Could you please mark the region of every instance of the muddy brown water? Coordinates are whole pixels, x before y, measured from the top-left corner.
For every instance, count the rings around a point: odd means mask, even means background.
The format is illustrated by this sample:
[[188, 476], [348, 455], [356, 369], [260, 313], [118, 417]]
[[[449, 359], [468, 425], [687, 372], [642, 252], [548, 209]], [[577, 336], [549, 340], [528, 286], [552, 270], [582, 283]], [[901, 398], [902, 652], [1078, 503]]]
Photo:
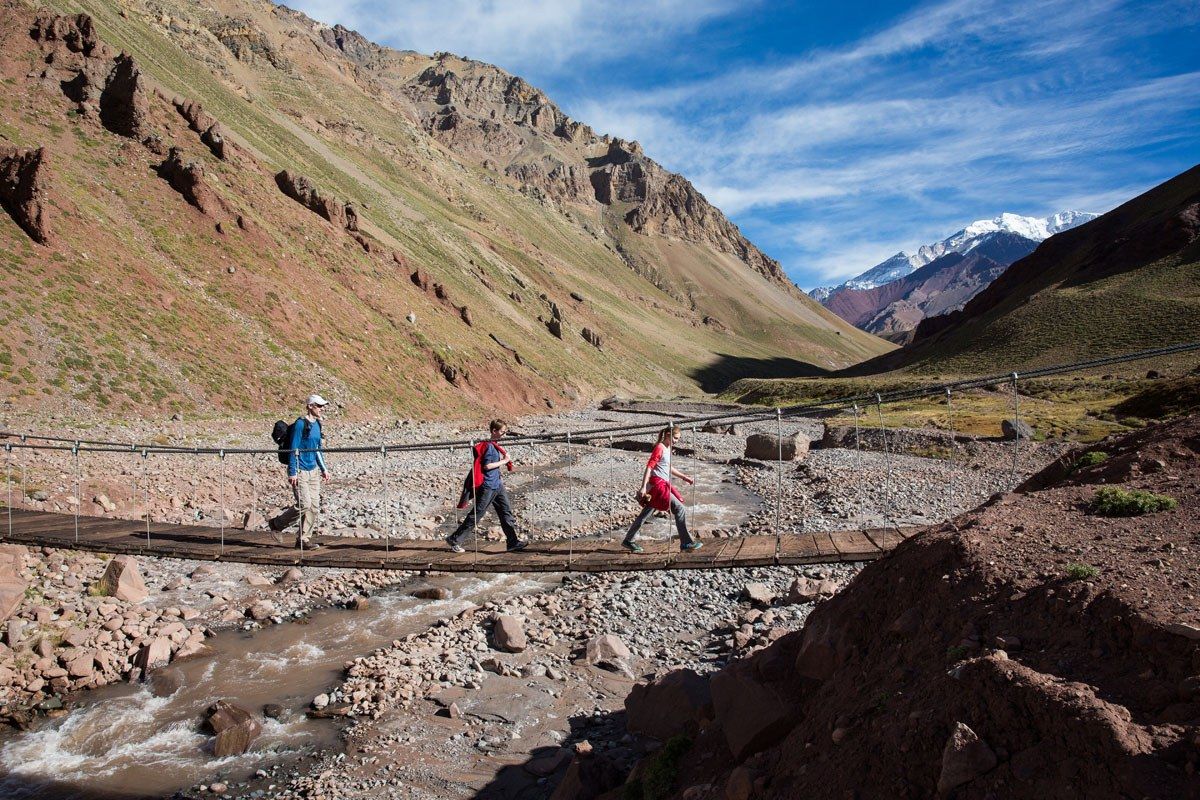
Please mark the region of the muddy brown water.
[[[258, 769], [297, 760], [320, 750], [340, 747], [336, 722], [306, 718], [310, 700], [336, 683], [346, 662], [458, 612], [471, 605], [544, 588], [555, 579], [549, 576], [496, 575], [483, 577], [445, 576], [411, 583], [371, 597], [366, 610], [324, 609], [301, 621], [250, 631], [225, 631], [207, 641], [212, 655], [173, 664], [154, 673], [147, 683], [108, 686], [87, 694], [82, 703], [58, 719], [43, 719], [28, 731], [0, 736], [0, 797], [10, 800], [163, 797], [196, 784], [245, 780]], [[286, 709], [280, 720], [263, 719], [263, 732], [246, 755], [216, 759], [211, 754], [211, 737], [200, 730], [203, 712], [213, 702], [224, 697], [257, 713], [270, 702]], [[448, 588], [453, 595], [445, 601], [416, 600], [407, 593], [416, 586], [433, 583]]]

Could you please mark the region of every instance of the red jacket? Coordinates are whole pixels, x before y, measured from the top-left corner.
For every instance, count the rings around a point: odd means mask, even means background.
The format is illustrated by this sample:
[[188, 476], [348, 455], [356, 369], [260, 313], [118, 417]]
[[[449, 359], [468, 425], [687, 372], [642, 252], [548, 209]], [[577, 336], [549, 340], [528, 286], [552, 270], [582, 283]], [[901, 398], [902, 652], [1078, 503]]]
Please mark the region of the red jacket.
[[[474, 455], [472, 467], [465, 477], [462, 493], [457, 507], [463, 509], [470, 505], [473, 498], [484, 479], [484, 465], [483, 461], [488, 444], [494, 446], [502, 458], [507, 458], [507, 453], [498, 443], [490, 441], [478, 442], [474, 447]], [[509, 472], [515, 468], [511, 461], [507, 465]]]

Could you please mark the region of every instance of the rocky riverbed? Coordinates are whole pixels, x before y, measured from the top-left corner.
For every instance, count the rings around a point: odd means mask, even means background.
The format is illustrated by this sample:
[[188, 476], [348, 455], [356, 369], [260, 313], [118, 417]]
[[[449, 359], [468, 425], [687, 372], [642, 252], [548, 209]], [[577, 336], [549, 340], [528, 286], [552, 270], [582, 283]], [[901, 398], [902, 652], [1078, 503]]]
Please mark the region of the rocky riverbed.
[[[270, 773], [246, 789], [332, 796], [410, 791], [412, 796], [459, 796], [486, 789], [503, 763], [525, 761], [535, 750], [586, 739], [594, 746], [619, 749], [630, 743], [603, 737], [635, 681], [682, 665], [704, 672], [767, 643], [800, 624], [813, 603], [776, 601], [754, 607], [744, 597], [747, 584], [760, 583], [780, 598], [798, 577], [842, 585], [856, 569], [848, 564], [823, 567], [566, 577], [552, 589], [482, 604], [347, 665], [345, 680], [314, 700], [321, 714], [353, 716], [348, 754], [331, 754], [306, 773], [285, 781]], [[24, 724], [35, 711], [57, 714], [61, 699], [113, 681], [141, 678], [154, 659], [204, 658], [205, 639], [218, 630], [285, 622], [327, 605], [362, 607], [368, 594], [412, 577], [396, 572], [267, 570], [233, 564], [151, 560], [133, 565], [145, 589], [126, 598], [98, 588], [111, 560], [74, 551], [13, 551], [24, 594], [6, 625], [0, 660], [0, 699], [7, 717]], [[692, 526], [702, 537], [834, 529], [865, 525], [928, 523], [975, 505], [1056, 456], [1061, 447], [1031, 443], [969, 442], [947, 452], [903, 453], [899, 437], [884, 449], [817, 448], [783, 464], [743, 458], [747, 434], [776, 432], [773, 423], [740, 427], [734, 434], [685, 430], [675, 466], [699, 478], [695, 491], [684, 489]], [[87, 513], [193, 523], [260, 526], [287, 501], [282, 467], [272, 457], [105, 454], [15, 451], [10, 459], [20, 507]], [[538, 538], [620, 535], [637, 509], [632, 496], [641, 475], [650, 435], [620, 443], [594, 437], [581, 445], [515, 446], [517, 470], [505, 476], [526, 536]], [[399, 454], [331, 454], [323, 504], [325, 532], [430, 539], [447, 535], [460, 518], [453, 502], [469, 460], [466, 452], [442, 450]], [[85, 438], [231, 447], [270, 445], [264, 431], [247, 422], [174, 421], [164, 430], [150, 425], [91, 428]], [[467, 438], [473, 432], [447, 424], [343, 423], [328, 422], [327, 446]], [[521, 421], [522, 433], [662, 421], [662, 416], [609, 412], [581, 412]], [[587, 642], [611, 634], [630, 650], [617, 664], [598, 665], [586, 656]], [[500, 616], [519, 620], [526, 646], [509, 654], [495, 648], [493, 625]], [[530, 715], [470, 711], [475, 705], [513, 697], [517, 687], [530, 704]], [[517, 772], [545, 788], [568, 757], [554, 749], [553, 760]], [[819, 441], [823, 432], [820, 421], [787, 421], [784, 436]], [[644, 534], [656, 539], [673, 533], [666, 520], [648, 522]], [[471, 766], [451, 781], [443, 765], [461, 762]], [[8, 429], [37, 429], [31, 420], [8, 420]], [[390, 766], [368, 770], [388, 747]], [[491, 524], [483, 534], [499, 538], [499, 529]]]

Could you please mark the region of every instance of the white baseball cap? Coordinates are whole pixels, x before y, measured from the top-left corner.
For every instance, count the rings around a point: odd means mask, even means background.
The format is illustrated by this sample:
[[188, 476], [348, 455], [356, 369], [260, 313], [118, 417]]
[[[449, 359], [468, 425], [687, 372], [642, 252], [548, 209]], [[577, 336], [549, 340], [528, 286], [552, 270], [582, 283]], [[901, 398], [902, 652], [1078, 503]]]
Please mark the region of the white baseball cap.
[[307, 398], [306, 405], [326, 406], [328, 402], [318, 394], [313, 393]]

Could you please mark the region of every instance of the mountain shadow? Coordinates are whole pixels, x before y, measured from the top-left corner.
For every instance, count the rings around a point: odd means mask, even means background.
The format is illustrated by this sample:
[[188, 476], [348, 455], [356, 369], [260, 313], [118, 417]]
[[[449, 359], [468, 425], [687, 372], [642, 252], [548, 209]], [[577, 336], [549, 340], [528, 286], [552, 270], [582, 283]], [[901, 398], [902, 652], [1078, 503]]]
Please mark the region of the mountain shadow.
[[784, 378], [819, 377], [829, 375], [830, 371], [811, 363], [785, 357], [757, 358], [724, 354], [717, 354], [717, 358], [709, 364], [694, 368], [690, 374], [697, 382], [704, 392], [715, 394], [725, 390], [730, 385], [741, 378]]

